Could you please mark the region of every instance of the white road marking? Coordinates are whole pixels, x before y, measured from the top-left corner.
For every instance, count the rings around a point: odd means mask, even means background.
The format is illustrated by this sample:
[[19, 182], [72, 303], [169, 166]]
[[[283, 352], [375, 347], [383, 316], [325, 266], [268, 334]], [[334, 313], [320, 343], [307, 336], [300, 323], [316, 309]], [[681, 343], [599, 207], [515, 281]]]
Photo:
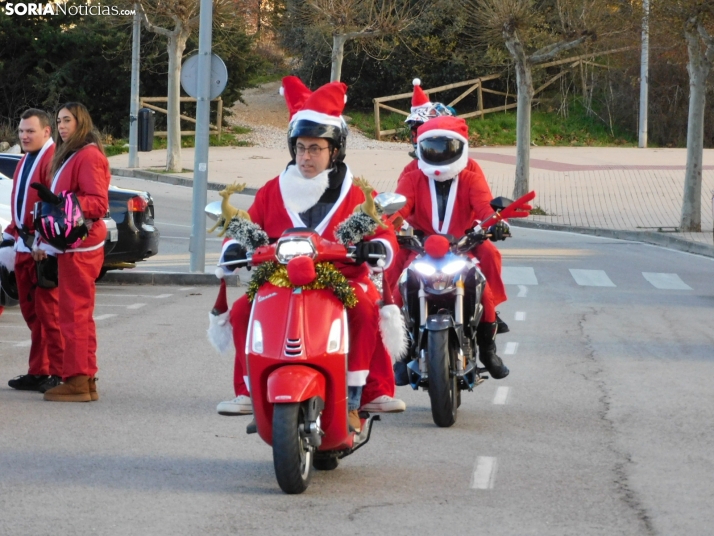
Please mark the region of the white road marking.
[[162, 295], [152, 296], [157, 299], [162, 299], [167, 298], [172, 296], [174, 294], [160, 294]]
[[646, 280], [652, 284], [656, 289], [673, 290], [693, 290], [690, 286], [683, 282], [677, 274], [671, 273], [660, 273], [642, 272], [642, 274]]
[[179, 288], [178, 291], [187, 291], [192, 290], [196, 287], [185, 287], [183, 288]]
[[155, 221], [155, 224], [158, 225], [164, 225], [177, 227], [188, 228], [192, 228], [192, 226], [188, 225], [176, 224], [165, 222], [161, 222]]
[[519, 344], [518, 342], [507, 342], [506, 345], [504, 352], [505, 355], [512, 355], [516, 354]]
[[519, 293], [518, 291], [517, 297], [526, 297], [528, 292], [528, 287], [524, 285], [518, 285], [519, 289]]
[[147, 304], [143, 303], [136, 303], [126, 307], [127, 309], [134, 310], [138, 309], [145, 306]]
[[118, 316], [115, 314], [104, 314], [102, 315], [101, 315], [94, 317], [94, 322], [99, 321]]
[[502, 279], [504, 284], [529, 285], [539, 285], [533, 267], [502, 267]]
[[507, 401], [510, 389], [511, 387], [501, 386], [497, 388], [493, 401], [493, 405], [505, 405]]
[[607, 275], [605, 271], [601, 270], [568, 269], [578, 285], [583, 286], [610, 287], [614, 287], [616, 286]]
[[145, 303], [137, 303], [129, 305], [119, 304], [106, 304], [98, 303], [97, 302], [96, 307], [118, 307], [130, 309], [138, 309], [146, 305]]
[[18, 347], [30, 347], [32, 343], [32, 341], [30, 340], [26, 340], [17, 343], [13, 346]]
[[515, 315], [515, 320], [518, 321], [524, 321], [526, 318], [526, 312], [516, 312]]
[[122, 294], [115, 294], [97, 293], [98, 296], [109, 297], [118, 297], [149, 298], [161, 299], [169, 297], [173, 295], [173, 294], [149, 295]]
[[470, 487], [473, 489], [491, 489], [494, 487], [494, 483], [497, 466], [497, 458], [493, 457], [479, 456], [476, 461], [475, 469], [474, 470]]

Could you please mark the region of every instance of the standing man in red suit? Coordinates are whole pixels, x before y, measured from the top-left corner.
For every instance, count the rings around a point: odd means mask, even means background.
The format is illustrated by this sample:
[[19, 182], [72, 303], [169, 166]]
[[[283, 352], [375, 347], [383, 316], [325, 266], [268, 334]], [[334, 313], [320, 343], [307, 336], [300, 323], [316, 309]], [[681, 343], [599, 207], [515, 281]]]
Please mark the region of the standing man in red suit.
[[[282, 90], [292, 116], [288, 130], [289, 150], [293, 159], [281, 174], [268, 182], [257, 192], [254, 203], [248, 211], [253, 223], [266, 232], [270, 241], [277, 240], [288, 228], [309, 227], [327, 239], [337, 241], [335, 232], [339, 225], [350, 217], [365, 199], [363, 191], [354, 184], [352, 174], [343, 161], [346, 149], [347, 128], [341, 116], [345, 103], [346, 85], [338, 82], [329, 83], [312, 93], [295, 77], [286, 77]], [[376, 253], [386, 255], [386, 266], [391, 263], [397, 247], [394, 232], [378, 228], [376, 232], [356, 244], [357, 264], [338, 266], [356, 291], [358, 306], [348, 310], [351, 348], [348, 359], [348, 385], [350, 424], [355, 430], [359, 425], [358, 409], [374, 412], [404, 412], [405, 404], [394, 396], [394, 378], [389, 354], [379, 333], [380, 317], [377, 302], [380, 296], [369, 277], [370, 271], [381, 269], [370, 264], [369, 255]], [[236, 399], [219, 404], [217, 411], [223, 415], [251, 414], [252, 409], [245, 371], [245, 344], [251, 305], [244, 295], [234, 303], [230, 315], [236, 354], [234, 381]], [[224, 242], [222, 261], [244, 258], [251, 245], [234, 238]]]
[[[468, 157], [468, 129], [465, 120], [447, 115], [434, 118], [418, 127], [416, 142], [417, 165], [406, 168], [400, 177], [396, 191], [407, 198], [407, 204], [398, 212], [414, 230], [425, 237], [435, 234], [451, 234], [458, 238], [477, 221], [484, 221], [494, 210], [489, 206], [493, 196], [478, 163]], [[510, 372], [496, 353], [495, 337], [498, 327], [495, 306], [506, 298], [500, 276], [500, 253], [490, 242], [485, 242], [472, 250], [472, 254], [478, 258], [487, 281], [482, 298], [484, 314], [477, 328], [477, 342], [479, 349], [479, 357], [494, 379], [505, 378]], [[388, 280], [393, 286], [398, 279], [402, 269], [410, 262], [414, 255], [403, 251], [397, 264], [388, 271]], [[499, 223], [488, 230], [494, 240], [504, 239], [508, 233], [506, 224]], [[398, 377], [401, 385], [406, 379]], [[395, 298], [400, 293], [394, 291]]]
[[[29, 186], [35, 182], [49, 187], [51, 182], [50, 173], [51, 162], [55, 152], [50, 117], [43, 110], [29, 109], [22, 114], [18, 130], [19, 139], [25, 155], [20, 161], [14, 175], [11, 202], [12, 222], [3, 233], [3, 244], [12, 243], [15, 258], [14, 266], [21, 312], [31, 332], [31, 341], [28, 373], [9, 380], [8, 385], [14, 389], [44, 392], [60, 384], [63, 372], [63, 338], [60, 332], [58, 318], [57, 259], [51, 255], [39, 265], [32, 258], [32, 247], [35, 242], [32, 209], [39, 198], [35, 189]], [[41, 276], [38, 281], [38, 269]]]

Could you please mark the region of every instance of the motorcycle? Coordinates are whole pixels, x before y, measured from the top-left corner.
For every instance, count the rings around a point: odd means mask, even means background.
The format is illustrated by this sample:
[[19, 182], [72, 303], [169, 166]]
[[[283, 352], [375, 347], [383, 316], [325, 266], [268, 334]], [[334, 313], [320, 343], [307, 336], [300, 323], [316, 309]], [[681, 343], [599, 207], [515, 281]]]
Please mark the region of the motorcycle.
[[403, 311], [410, 339], [407, 373], [411, 387], [415, 390], [421, 388], [428, 390], [433, 420], [438, 427], [451, 427], [456, 421], [462, 390], [471, 391], [486, 380], [486, 369], [478, 366], [476, 360], [476, 331], [483, 312], [481, 298], [486, 281], [479, 268], [478, 260], [467, 254], [472, 248], [489, 238], [486, 228], [506, 218], [526, 217], [530, 208], [526, 203], [536, 196], [532, 191], [514, 202], [502, 197], [492, 200], [491, 207], [496, 212], [457, 239], [449, 235], [436, 235], [428, 238], [423, 244], [414, 234], [397, 236], [400, 247], [419, 253], [400, 275], [399, 290], [403, 300]]
[[[324, 239], [310, 228], [295, 228], [285, 231], [276, 243], [258, 248], [244, 260], [227, 262], [222, 265], [246, 265], [257, 271], [254, 279], [263, 282], [255, 289], [246, 343], [247, 366], [256, 430], [263, 441], [272, 446], [275, 475], [281, 489], [288, 494], [302, 493], [308, 488], [314, 470], [335, 470], [341, 459], [363, 447], [370, 440], [373, 422], [381, 419], [364, 412], [360, 413], [361, 431], [357, 434], [348, 425], [347, 357], [349, 349], [347, 311], [343, 292], [350, 287], [346, 279], [331, 288], [319, 288], [323, 273], [336, 280], [342, 276], [332, 263], [354, 263], [354, 248]], [[387, 193], [376, 196], [375, 203], [384, 214], [392, 214], [404, 205], [404, 197]], [[275, 276], [286, 284], [277, 285], [267, 281]], [[374, 255], [370, 258], [383, 259], [382, 255]]]

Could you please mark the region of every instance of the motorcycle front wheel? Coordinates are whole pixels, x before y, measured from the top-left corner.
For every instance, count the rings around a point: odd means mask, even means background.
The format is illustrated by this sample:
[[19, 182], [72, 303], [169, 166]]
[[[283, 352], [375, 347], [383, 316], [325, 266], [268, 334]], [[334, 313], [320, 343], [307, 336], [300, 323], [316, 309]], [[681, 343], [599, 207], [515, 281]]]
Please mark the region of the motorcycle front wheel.
[[301, 404], [278, 404], [274, 405], [273, 422], [273, 456], [276, 478], [281, 489], [287, 494], [299, 494], [306, 490], [312, 478], [314, 450], [307, 442], [301, 433], [305, 420], [305, 411]]
[[440, 427], [450, 427], [456, 422], [460, 393], [457, 376], [451, 374], [451, 364], [455, 362], [456, 354], [455, 350], [449, 341], [449, 331], [434, 331], [428, 333], [427, 352], [428, 389], [430, 397], [433, 422]]

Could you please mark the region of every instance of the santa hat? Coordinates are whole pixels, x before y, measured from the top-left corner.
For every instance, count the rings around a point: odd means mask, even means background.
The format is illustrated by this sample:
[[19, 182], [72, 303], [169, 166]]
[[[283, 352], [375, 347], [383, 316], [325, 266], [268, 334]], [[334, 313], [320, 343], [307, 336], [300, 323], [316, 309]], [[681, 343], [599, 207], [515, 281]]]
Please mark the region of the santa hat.
[[287, 105], [291, 120], [296, 113], [303, 108], [306, 101], [312, 93], [298, 77], [294, 76], [287, 76], [282, 79], [282, 85], [279, 90], [280, 94], [284, 97]]
[[[342, 114], [346, 101], [347, 86], [341, 82], [331, 82], [322, 86], [309, 95], [304, 101], [301, 107], [291, 116], [291, 121], [306, 120], [321, 124], [330, 125], [338, 127], [342, 127], [343, 123]], [[290, 93], [296, 91], [295, 84], [284, 85], [284, 94], [287, 102], [298, 102], [300, 98]]]
[[417, 133], [417, 143], [425, 138], [442, 136], [459, 140], [468, 144], [468, 126], [464, 119], [452, 116], [439, 116], [419, 126]]
[[232, 338], [232, 328], [229, 319], [229, 312], [227, 298], [227, 288], [222, 269], [219, 268], [216, 272], [216, 276], [221, 280], [218, 296], [213, 308], [209, 314], [209, 327], [207, 332], [209, 341], [219, 353], [223, 353], [229, 349]]
[[428, 97], [421, 87], [421, 81], [418, 77], [413, 80], [412, 112], [416, 108], [427, 106], [431, 104]]

